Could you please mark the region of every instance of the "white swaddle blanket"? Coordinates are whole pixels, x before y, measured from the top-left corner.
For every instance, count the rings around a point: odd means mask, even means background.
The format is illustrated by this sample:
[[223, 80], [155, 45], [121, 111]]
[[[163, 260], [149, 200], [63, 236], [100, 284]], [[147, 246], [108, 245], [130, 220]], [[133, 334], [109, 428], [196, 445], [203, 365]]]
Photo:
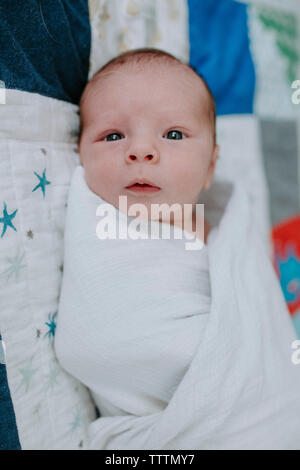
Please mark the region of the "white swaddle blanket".
[[[83, 167], [78, 167], [72, 183], [68, 211], [68, 224], [65, 234], [65, 271], [59, 308], [59, 321], [55, 341], [59, 343], [60, 358], [66, 369], [89, 387], [102, 416], [130, 414], [142, 416], [160, 411], [166, 407], [195, 354], [204, 331], [210, 306], [210, 290], [206, 247], [196, 251], [185, 251], [185, 239], [112, 239], [100, 240], [96, 235], [96, 227], [100, 219], [96, 215], [96, 209], [102, 205], [102, 214], [107, 203], [89, 190], [85, 182]], [[127, 230], [128, 224], [132, 219], [109, 205], [113, 213], [105, 215], [105, 221], [117, 222], [116, 215], [121, 217], [120, 225]], [[75, 343], [77, 352], [73, 351]]]
[[[59, 305], [55, 342], [55, 350], [62, 367], [90, 388], [101, 415], [89, 428], [89, 449], [300, 449], [300, 367], [292, 362], [292, 343], [296, 337], [275, 273], [262, 241], [255, 231], [248, 196], [237, 183], [228, 193], [228, 184], [215, 183], [208, 194], [211, 198], [205, 205], [205, 217], [211, 213], [211, 221], [219, 211], [219, 222], [209, 235], [207, 245], [201, 250], [189, 251], [184, 249], [185, 239], [100, 240], [96, 235], [97, 209], [100, 204], [108, 204], [88, 189], [84, 176], [84, 169], [80, 165], [74, 172], [70, 189], [65, 233], [64, 274]], [[119, 213], [121, 226], [130, 220]], [[218, 206], [216, 197], [223, 203], [223, 213]]]

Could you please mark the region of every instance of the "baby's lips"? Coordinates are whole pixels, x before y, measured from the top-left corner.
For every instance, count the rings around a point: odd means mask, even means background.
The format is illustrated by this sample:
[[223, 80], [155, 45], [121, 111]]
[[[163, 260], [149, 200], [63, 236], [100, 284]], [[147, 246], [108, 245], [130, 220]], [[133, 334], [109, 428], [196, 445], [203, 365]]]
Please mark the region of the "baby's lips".
[[152, 189], [150, 188], [157, 189], [161, 189], [158, 187], [153, 185], [143, 184], [136, 183], [132, 185], [126, 187], [126, 189], [139, 188], [143, 188], [148, 189], [146, 188]]
[[132, 191], [136, 193], [151, 193], [160, 191], [160, 188], [156, 186], [145, 184], [140, 184], [136, 183], [132, 185], [126, 187], [127, 190]]
[[161, 189], [161, 188], [151, 181], [145, 178], [139, 178], [130, 182], [126, 187], [126, 189], [128, 189], [134, 187], [145, 187], [145, 188], [149, 187], [149, 188], [151, 187], [159, 189]]

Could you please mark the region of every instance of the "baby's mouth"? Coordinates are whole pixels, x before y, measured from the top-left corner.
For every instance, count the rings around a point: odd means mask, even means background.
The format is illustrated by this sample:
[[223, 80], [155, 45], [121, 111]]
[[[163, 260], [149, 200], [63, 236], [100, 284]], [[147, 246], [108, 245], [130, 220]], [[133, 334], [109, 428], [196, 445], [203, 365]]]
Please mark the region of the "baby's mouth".
[[144, 180], [139, 180], [141, 181], [135, 181], [131, 183], [127, 186], [124, 188], [126, 189], [133, 192], [138, 193], [151, 193], [160, 191], [161, 188], [148, 181]]

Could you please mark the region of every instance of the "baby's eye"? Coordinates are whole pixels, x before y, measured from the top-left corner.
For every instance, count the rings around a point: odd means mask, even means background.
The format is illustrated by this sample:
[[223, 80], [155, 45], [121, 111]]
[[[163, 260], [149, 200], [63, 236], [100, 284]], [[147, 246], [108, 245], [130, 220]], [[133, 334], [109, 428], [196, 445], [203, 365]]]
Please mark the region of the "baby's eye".
[[112, 134], [108, 134], [104, 139], [105, 141], [107, 137], [108, 138], [107, 142], [108, 141], [120, 140], [117, 138], [112, 138], [115, 136], [119, 136], [122, 134], [116, 133], [110, 133]]
[[[184, 135], [181, 131], [177, 130], [171, 130], [169, 131], [168, 131], [167, 135], [171, 135], [170, 139], [177, 140], [181, 140], [183, 135]], [[178, 139], [176, 136], [176, 132], [178, 137], [178, 135], [179, 135]], [[181, 138], [180, 136], [181, 134]]]

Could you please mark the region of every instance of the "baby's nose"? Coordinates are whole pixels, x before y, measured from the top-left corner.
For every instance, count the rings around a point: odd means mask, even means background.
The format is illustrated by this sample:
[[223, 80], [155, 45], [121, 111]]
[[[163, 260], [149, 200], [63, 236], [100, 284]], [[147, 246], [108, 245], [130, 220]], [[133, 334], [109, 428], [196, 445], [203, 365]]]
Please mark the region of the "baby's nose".
[[126, 157], [126, 161], [127, 163], [131, 163], [135, 161], [148, 161], [153, 163], [157, 163], [159, 159], [158, 153], [155, 151], [150, 152], [152, 153], [147, 153], [145, 156], [145, 153], [139, 152], [132, 153], [130, 152]]

